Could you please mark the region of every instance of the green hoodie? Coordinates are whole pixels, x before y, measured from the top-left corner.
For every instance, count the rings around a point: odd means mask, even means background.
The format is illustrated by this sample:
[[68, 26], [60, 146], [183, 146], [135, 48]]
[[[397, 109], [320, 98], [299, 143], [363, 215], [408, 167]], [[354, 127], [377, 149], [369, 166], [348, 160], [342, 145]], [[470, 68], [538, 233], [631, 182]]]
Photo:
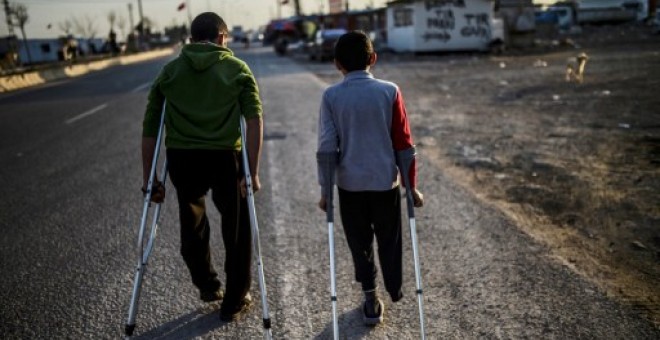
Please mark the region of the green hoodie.
[[251, 71], [245, 62], [233, 56], [232, 51], [227, 48], [212, 44], [201, 44], [197, 43], [184, 46], [179, 56], [164, 67], [152, 86], [149, 94], [147, 107], [143, 123], [143, 137], [157, 137], [163, 103], [166, 98], [166, 115], [165, 119], [166, 131], [165, 145], [169, 148], [188, 149], [241, 150], [239, 119], [241, 114], [247, 119], [262, 116], [262, 110], [258, 87]]

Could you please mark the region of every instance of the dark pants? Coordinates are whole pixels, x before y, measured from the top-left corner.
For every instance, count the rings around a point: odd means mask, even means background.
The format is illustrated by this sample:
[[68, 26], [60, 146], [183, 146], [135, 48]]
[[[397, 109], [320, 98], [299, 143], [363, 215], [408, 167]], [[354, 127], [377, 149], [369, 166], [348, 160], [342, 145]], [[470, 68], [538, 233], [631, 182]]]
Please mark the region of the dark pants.
[[181, 228], [181, 254], [191, 274], [193, 283], [201, 290], [216, 290], [221, 284], [211, 262], [209, 221], [206, 212], [205, 197], [210, 188], [212, 192], [212, 201], [221, 214], [222, 235], [226, 253], [225, 261], [226, 287], [225, 301], [233, 300], [237, 302], [249, 291], [251, 280], [251, 233], [246, 199], [240, 197], [239, 182], [241, 174], [240, 160], [237, 152], [221, 150], [195, 150], [167, 149], [169, 175], [177, 193]]
[[356, 280], [360, 282], [364, 291], [372, 290], [376, 288], [377, 269], [374, 260], [373, 240], [375, 235], [378, 247], [378, 255], [386, 290], [390, 295], [393, 301], [398, 301], [402, 296], [402, 243], [401, 200], [399, 187], [388, 191], [372, 191], [352, 192], [341, 189], [338, 190], [339, 194], [340, 214], [348, 244], [354, 261]]

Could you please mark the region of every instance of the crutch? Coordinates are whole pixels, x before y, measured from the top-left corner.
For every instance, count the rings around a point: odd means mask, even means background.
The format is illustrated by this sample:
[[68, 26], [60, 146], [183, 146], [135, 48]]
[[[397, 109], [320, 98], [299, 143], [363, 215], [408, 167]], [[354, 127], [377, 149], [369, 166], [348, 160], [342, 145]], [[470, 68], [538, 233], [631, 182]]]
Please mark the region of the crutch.
[[255, 255], [257, 263], [258, 276], [263, 310], [263, 317], [264, 339], [272, 340], [271, 323], [269, 312], [265, 280], [261, 253], [260, 248], [260, 243], [259, 230], [255, 207], [250, 169], [247, 150], [246, 133], [246, 125], [245, 118], [241, 116], [240, 121], [242, 149], [242, 154], [243, 166], [247, 189], [247, 197], [249, 214], [253, 237], [253, 245], [255, 249]]
[[407, 212], [408, 212], [409, 220], [410, 233], [412, 244], [414, 263], [417, 299], [418, 299], [420, 326], [421, 339], [425, 339], [424, 311], [423, 304], [423, 296], [418, 247], [414, 209], [414, 204], [409, 176], [410, 168], [416, 155], [416, 151], [414, 146], [408, 149], [397, 152], [397, 164], [401, 173], [406, 190]]
[[337, 309], [336, 280], [335, 274], [334, 231], [334, 220], [333, 197], [335, 170], [338, 159], [338, 152], [317, 152], [317, 159], [318, 165], [322, 175], [323, 181], [322, 185], [325, 193], [326, 205], [326, 215], [328, 226], [330, 263], [331, 299], [332, 303], [333, 331], [334, 339], [339, 340], [339, 335]]
[[[158, 227], [157, 224], [161, 209], [161, 203], [157, 203], [154, 210], [151, 222], [151, 226], [148, 239], [145, 247], [145, 233], [149, 209], [151, 205], [151, 200], [153, 185], [156, 175], [156, 170], [163, 132], [165, 112], [165, 104], [163, 104], [158, 134], [148, 182], [145, 196], [144, 197], [143, 209], [138, 238], [139, 255], [134, 280], [134, 285], [129, 308], [127, 322], [125, 326], [125, 333], [128, 337], [132, 335], [136, 325], [136, 318], [138, 305], [143, 277], [147, 267], [148, 259], [152, 251]], [[167, 170], [167, 159], [162, 164], [162, 185], [164, 186], [166, 182]]]

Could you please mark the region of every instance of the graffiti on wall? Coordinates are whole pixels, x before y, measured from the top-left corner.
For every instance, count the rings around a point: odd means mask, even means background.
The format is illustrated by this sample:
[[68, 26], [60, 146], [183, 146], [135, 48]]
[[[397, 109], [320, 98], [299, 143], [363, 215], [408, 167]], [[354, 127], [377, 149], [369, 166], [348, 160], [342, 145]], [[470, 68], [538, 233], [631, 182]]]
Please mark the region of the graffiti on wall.
[[455, 29], [456, 20], [455, 19], [454, 14], [452, 10], [435, 10], [435, 16], [429, 16], [427, 19], [427, 29], [451, 30]]
[[465, 0], [426, 0], [424, 8], [426, 12], [426, 25], [425, 30], [421, 36], [425, 42], [432, 41], [438, 41], [446, 43], [456, 37], [490, 39], [491, 33], [489, 13], [466, 13], [466, 7]]
[[491, 34], [491, 31], [488, 14], [483, 13], [481, 14], [465, 14], [466, 21], [466, 25], [461, 29], [461, 35], [465, 37], [469, 37], [490, 38]]

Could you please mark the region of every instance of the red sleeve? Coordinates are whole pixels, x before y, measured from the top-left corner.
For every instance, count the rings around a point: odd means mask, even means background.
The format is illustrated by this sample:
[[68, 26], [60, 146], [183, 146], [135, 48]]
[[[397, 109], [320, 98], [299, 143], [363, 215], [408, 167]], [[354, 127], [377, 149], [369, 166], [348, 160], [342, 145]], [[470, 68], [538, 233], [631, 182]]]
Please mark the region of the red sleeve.
[[[403, 97], [398, 87], [396, 95], [393, 105], [392, 126], [391, 136], [393, 147], [395, 151], [400, 151], [413, 147], [413, 141], [408, 120]], [[409, 171], [409, 180], [413, 188], [416, 187], [416, 161], [414, 158]]]

